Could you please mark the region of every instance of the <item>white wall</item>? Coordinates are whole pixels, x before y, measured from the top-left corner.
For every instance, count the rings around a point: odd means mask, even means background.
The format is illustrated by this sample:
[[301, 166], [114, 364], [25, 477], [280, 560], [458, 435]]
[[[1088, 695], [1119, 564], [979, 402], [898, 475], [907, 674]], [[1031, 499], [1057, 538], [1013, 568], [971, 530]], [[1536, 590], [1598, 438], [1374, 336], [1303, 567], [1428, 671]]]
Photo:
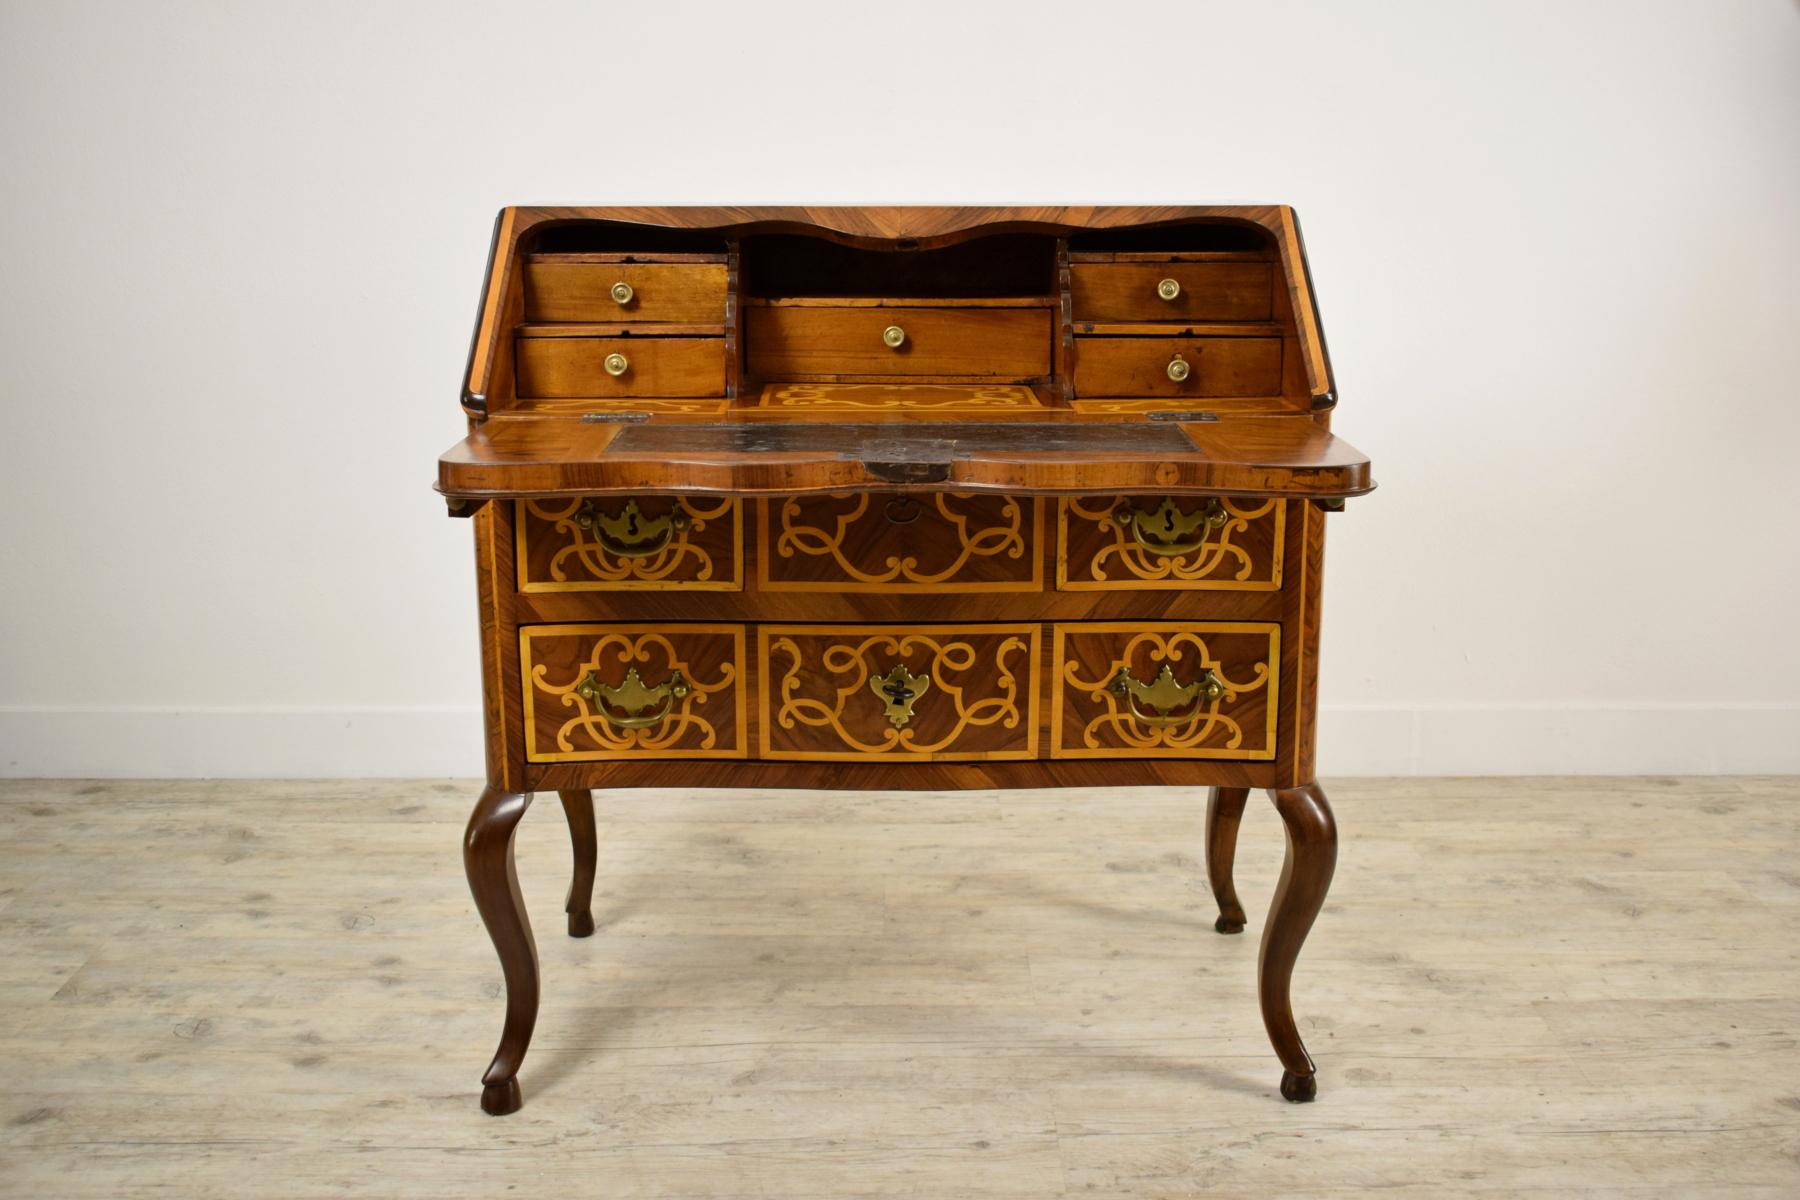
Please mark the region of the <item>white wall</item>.
[[429, 491], [435, 455], [461, 435], [456, 398], [493, 211], [505, 203], [858, 202], [1291, 202], [1302, 212], [1342, 396], [1336, 429], [1373, 456], [1382, 490], [1333, 520], [1323, 683], [1325, 772], [1800, 771], [1800, 540], [1792, 497], [1800, 438], [1800, 12], [1790, 0], [1445, 3], [927, 4], [592, 5], [403, 3], [95, 4], [8, 1], [1, 10], [0, 497], [0, 771], [16, 774], [476, 774], [480, 768], [470, 532]]

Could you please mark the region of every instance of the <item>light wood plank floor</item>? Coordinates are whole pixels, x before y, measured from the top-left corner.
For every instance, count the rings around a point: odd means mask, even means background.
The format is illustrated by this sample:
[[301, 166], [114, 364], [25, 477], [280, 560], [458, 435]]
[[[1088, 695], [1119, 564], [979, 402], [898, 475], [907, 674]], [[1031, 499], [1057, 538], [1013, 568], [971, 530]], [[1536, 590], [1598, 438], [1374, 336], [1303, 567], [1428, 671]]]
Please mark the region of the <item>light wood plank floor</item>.
[[575, 942], [561, 933], [569, 854], [559, 805], [544, 795], [520, 831], [519, 866], [540, 942], [546, 996], [515, 1117], [482, 1116], [476, 1086], [500, 1028], [499, 973], [460, 876], [459, 839], [473, 783], [13, 782], [0, 785], [0, 1030], [8, 1085], [0, 1105], [0, 1194], [61, 1196], [1016, 1197], [1607, 1195], [1800, 1196], [1800, 781], [1743, 779], [1354, 780], [1328, 785], [1344, 834], [1336, 885], [1295, 977], [1301, 1027], [1322, 1067], [1318, 1103], [1285, 1105], [1254, 1001], [1256, 941], [1282, 853], [1278, 820], [1259, 796], [1246, 816], [1237, 870], [1249, 935], [1218, 937], [1200, 855], [1203, 795], [1148, 791], [940, 794], [630, 792], [602, 797], [598, 936]]

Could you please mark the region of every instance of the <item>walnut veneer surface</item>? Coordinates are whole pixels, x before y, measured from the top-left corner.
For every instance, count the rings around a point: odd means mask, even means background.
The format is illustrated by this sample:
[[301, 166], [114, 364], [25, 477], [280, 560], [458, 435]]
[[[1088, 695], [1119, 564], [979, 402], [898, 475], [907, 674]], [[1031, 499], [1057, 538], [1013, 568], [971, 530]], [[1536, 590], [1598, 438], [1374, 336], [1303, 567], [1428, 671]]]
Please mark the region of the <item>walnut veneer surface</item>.
[[1232, 842], [1249, 788], [1268, 788], [1288, 832], [1289, 856], [1264, 935], [1257, 987], [1288, 1100], [1311, 1100], [1317, 1085], [1289, 1003], [1290, 974], [1334, 871], [1337, 832], [1313, 762], [1325, 514], [1373, 488], [1367, 459], [1329, 429], [1336, 396], [1294, 213], [1271, 208], [505, 209], [497, 222], [463, 396], [469, 434], [440, 458], [438, 485], [454, 515], [474, 518], [489, 783], [469, 822], [464, 865], [507, 978], [502, 1044], [483, 1081], [486, 1111], [513, 1112], [538, 1004], [538, 962], [512, 863], [513, 832], [536, 790], [558, 791], [575, 836], [576, 876], [567, 904], [571, 935], [592, 933], [593, 788], [733, 784], [777, 787], [943, 789], [1145, 784], [1210, 788], [1207, 856], [1223, 934], [1246, 924], [1231, 881]]

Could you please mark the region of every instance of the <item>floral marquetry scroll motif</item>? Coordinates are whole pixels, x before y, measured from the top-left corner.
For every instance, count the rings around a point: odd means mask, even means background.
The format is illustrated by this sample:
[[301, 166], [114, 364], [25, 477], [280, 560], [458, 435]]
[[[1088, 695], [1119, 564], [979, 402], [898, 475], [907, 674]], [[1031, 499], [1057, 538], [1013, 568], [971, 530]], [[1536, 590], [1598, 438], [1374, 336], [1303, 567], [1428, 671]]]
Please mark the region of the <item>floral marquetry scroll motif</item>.
[[639, 590], [739, 591], [742, 587], [742, 505], [734, 499], [653, 497], [539, 498], [515, 502], [519, 590], [530, 593], [566, 591]]
[[759, 586], [766, 591], [820, 591], [893, 594], [907, 592], [1025, 592], [1041, 590], [1041, 499], [939, 492], [920, 496], [893, 494], [837, 494], [759, 501]]
[[536, 762], [586, 761], [631, 758], [745, 758], [747, 709], [744, 699], [744, 630], [735, 625], [672, 625], [665, 628], [590, 624], [525, 627], [520, 633], [524, 686], [523, 708], [528, 760]]
[[1033, 389], [1022, 385], [917, 383], [913, 384], [787, 384], [768, 384], [761, 396], [761, 407], [849, 411], [1033, 409], [1043, 407]]
[[1275, 591], [1281, 586], [1287, 505], [1283, 500], [1196, 496], [1174, 497], [1093, 496], [1064, 499], [1059, 503], [1057, 585], [1060, 590], [1132, 590], [1161, 589]]
[[1280, 660], [1279, 625], [1257, 622], [1151, 623], [1147, 622], [1058, 625], [1055, 650], [1056, 703], [1052, 715], [1052, 757], [1169, 757], [1269, 760], [1276, 756], [1277, 676]]
[[761, 756], [774, 759], [857, 760], [1031, 759], [1037, 752], [1037, 689], [1034, 683], [1041, 628], [1035, 625], [984, 625], [961, 627], [929, 626], [900, 629], [860, 626], [767, 626], [759, 631]]

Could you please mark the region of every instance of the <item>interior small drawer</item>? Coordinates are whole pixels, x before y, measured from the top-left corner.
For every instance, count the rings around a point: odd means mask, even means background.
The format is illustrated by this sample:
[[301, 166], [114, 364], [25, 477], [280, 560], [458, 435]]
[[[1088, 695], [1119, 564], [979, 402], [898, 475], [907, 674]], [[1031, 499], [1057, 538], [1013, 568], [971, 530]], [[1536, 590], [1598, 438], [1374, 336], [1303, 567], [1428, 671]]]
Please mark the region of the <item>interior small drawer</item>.
[[518, 337], [516, 344], [518, 396], [525, 399], [656, 397], [717, 397], [725, 394], [726, 364], [723, 339], [684, 337], [533, 337]]
[[656, 625], [568, 624], [522, 627], [519, 632], [526, 758], [533, 763], [655, 758], [742, 758], [746, 756], [745, 631], [740, 625], [668, 624]]
[[1001, 495], [936, 492], [918, 495], [868, 493], [815, 495], [758, 502], [758, 590], [769, 592], [819, 592], [881, 594], [984, 592], [1035, 592], [1042, 589], [1042, 499]]
[[1281, 394], [1282, 341], [1273, 337], [1111, 337], [1077, 337], [1074, 385], [1078, 396], [1213, 397], [1272, 396]]
[[722, 324], [725, 319], [728, 268], [722, 263], [596, 262], [579, 255], [528, 255], [524, 263], [524, 312], [526, 321], [619, 323], [652, 322]]
[[1260, 622], [1093, 622], [1056, 625], [1054, 639], [1050, 757], [1055, 758], [1170, 758], [1271, 760], [1276, 756], [1277, 690], [1280, 654], [1280, 625]]
[[586, 498], [558, 497], [515, 501], [516, 555], [519, 591], [529, 593], [596, 591], [739, 591], [743, 587], [742, 505], [731, 498], [646, 496]]
[[1159, 263], [1074, 263], [1070, 269], [1072, 317], [1078, 322], [1205, 321], [1268, 321], [1272, 314], [1273, 266], [1267, 262], [1167, 262]]
[[798, 380], [845, 377], [888, 378], [923, 376], [1026, 378], [1048, 377], [1051, 369], [1051, 316], [1049, 308], [982, 308], [820, 307], [753, 306], [746, 311], [746, 350], [749, 373], [762, 378]]
[[771, 625], [758, 628], [760, 757], [779, 760], [858, 761], [933, 761], [1027, 759], [1037, 757], [1040, 625]]
[[1056, 589], [1067, 591], [1174, 590], [1277, 591], [1282, 584], [1287, 505], [1282, 499], [1193, 496], [1114, 496], [1067, 497], [1058, 502]]

